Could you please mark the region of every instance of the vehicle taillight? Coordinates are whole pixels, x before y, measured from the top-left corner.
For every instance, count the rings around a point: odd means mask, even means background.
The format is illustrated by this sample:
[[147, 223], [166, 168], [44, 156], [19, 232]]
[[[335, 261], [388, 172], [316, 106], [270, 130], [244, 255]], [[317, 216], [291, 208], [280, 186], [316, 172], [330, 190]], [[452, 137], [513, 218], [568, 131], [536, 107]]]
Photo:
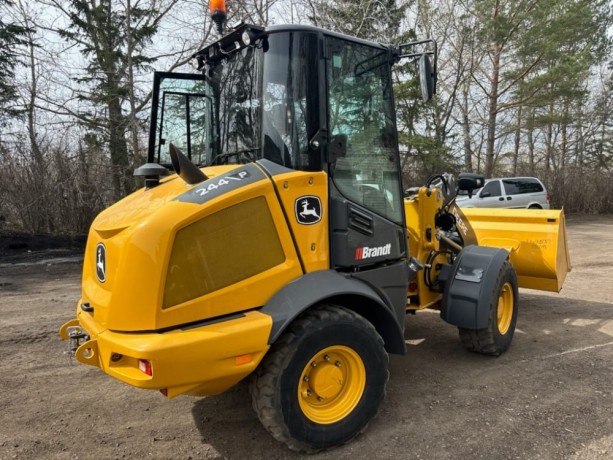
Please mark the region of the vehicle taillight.
[[551, 192], [547, 192], [546, 197], [547, 201], [550, 202], [552, 200], [553, 196]]
[[151, 363], [147, 360], [140, 359], [138, 360], [138, 364], [139, 370], [140, 370], [144, 373], [149, 376], [152, 376], [152, 368]]

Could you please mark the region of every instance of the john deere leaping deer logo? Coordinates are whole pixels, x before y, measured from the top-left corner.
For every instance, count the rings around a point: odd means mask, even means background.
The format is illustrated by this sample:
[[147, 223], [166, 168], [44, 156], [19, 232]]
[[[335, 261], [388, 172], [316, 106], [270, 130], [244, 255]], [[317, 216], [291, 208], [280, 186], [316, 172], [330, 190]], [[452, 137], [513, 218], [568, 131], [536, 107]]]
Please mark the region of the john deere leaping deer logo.
[[322, 208], [320, 199], [316, 196], [303, 196], [296, 199], [295, 204], [295, 213], [298, 223], [305, 225], [311, 225], [320, 221], [322, 217]]
[[98, 243], [96, 250], [96, 273], [98, 280], [102, 283], [104, 283], [106, 279], [106, 251], [105, 247], [103, 243]]

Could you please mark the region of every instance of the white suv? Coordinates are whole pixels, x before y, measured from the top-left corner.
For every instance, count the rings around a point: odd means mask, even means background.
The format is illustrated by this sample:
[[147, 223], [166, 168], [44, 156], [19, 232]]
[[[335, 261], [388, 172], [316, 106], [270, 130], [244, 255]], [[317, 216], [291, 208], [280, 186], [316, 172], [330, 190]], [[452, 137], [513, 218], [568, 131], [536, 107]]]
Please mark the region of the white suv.
[[486, 179], [484, 187], [474, 191], [470, 199], [466, 191], [461, 191], [456, 198], [456, 203], [461, 207], [498, 208], [527, 208], [550, 209], [551, 194], [547, 192], [544, 185], [539, 179], [532, 177], [514, 177], [510, 178], [498, 178]]

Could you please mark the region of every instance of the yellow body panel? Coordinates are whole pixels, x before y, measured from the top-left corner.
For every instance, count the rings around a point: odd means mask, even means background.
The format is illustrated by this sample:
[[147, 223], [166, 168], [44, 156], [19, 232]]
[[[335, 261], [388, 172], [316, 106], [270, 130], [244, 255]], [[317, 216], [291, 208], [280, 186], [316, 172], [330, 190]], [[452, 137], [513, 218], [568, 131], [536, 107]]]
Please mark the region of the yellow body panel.
[[[440, 242], [435, 236], [436, 229], [435, 224], [435, 217], [443, 202], [443, 196], [438, 189], [430, 189], [421, 186], [416, 197], [412, 199], [405, 199], [404, 202], [407, 225], [407, 233], [409, 254], [423, 263], [427, 260], [432, 251], [438, 251], [440, 247]], [[407, 309], [422, 309], [436, 306], [442, 297], [440, 293], [433, 291], [426, 285], [424, 277], [421, 273], [416, 279], [414, 287], [409, 286]]]
[[571, 268], [566, 237], [565, 220], [563, 210], [509, 209], [464, 208], [461, 210], [471, 224], [480, 245], [504, 248], [510, 252], [510, 260], [517, 274], [519, 287], [559, 292], [567, 273]]
[[[323, 172], [303, 172], [297, 171], [292, 173], [282, 174], [273, 177], [282, 203], [289, 221], [306, 273], [318, 270], [324, 270], [329, 268], [329, 242], [328, 211], [327, 207], [328, 195], [327, 174]], [[322, 206], [321, 210], [323, 214], [320, 221], [311, 225], [303, 225], [299, 223], [295, 214], [295, 201], [302, 196], [315, 196], [320, 199]]]
[[[155, 330], [260, 307], [283, 286], [300, 276], [302, 272], [293, 241], [270, 179], [263, 179], [222, 195], [209, 201], [204, 205], [170, 200], [190, 188], [181, 181], [174, 180], [168, 193], [162, 185], [150, 190], [136, 192], [105, 211], [91, 226], [84, 261], [82, 302], [87, 302], [94, 310], [94, 317], [98, 323], [116, 331], [140, 331]], [[179, 231], [200, 220], [255, 197], [262, 197], [266, 200], [285, 258], [280, 264], [241, 281], [173, 306], [162, 308], [168, 267], [174, 239]], [[95, 276], [96, 247], [100, 242], [106, 246], [107, 279], [102, 284]], [[248, 230], [250, 216], [246, 215], [240, 231]], [[221, 251], [233, 242], [218, 245]], [[233, 262], [239, 264], [241, 259], [232, 258]], [[124, 209], [141, 209], [137, 212]]]
[[[192, 188], [173, 175], [152, 189], [138, 191], [104, 211], [92, 224], [86, 250], [83, 274], [83, 292], [77, 308], [77, 319], [63, 325], [59, 335], [69, 340], [69, 328], [81, 327], [89, 338], [76, 349], [75, 357], [80, 362], [98, 367], [111, 376], [138, 388], [163, 389], [170, 398], [179, 394], [210, 395], [224, 391], [254, 370], [268, 349], [273, 318], [257, 312], [277, 291], [303, 274], [301, 263], [306, 272], [329, 268], [328, 254], [327, 175], [321, 172], [290, 172], [272, 176], [253, 174], [253, 180], [199, 203], [176, 200]], [[317, 196], [321, 202], [321, 220], [311, 225], [301, 225], [296, 218], [296, 201], [303, 196]], [[106, 252], [106, 280], [100, 281], [96, 275], [96, 253], [98, 244], [103, 244]], [[204, 169], [209, 178], [231, 174], [235, 166]], [[152, 377], [139, 369], [139, 360], [147, 360], [151, 365]], [[83, 303], [93, 312], [82, 311]]]
[[[89, 333], [91, 339], [77, 349], [75, 356], [78, 361], [98, 367], [108, 374], [135, 387], [149, 389], [165, 389], [169, 398], [184, 393], [201, 396], [221, 393], [251, 373], [257, 366], [269, 347], [267, 342], [272, 325], [272, 317], [253, 311], [239, 315], [235, 318], [198, 327], [178, 329], [163, 333], [150, 333], [130, 334], [114, 332], [100, 326], [87, 312], [78, 313], [78, 324]], [[153, 375], [148, 375], [139, 369], [138, 359], [149, 360]], [[61, 328], [63, 338], [67, 340], [66, 327]], [[77, 326], [74, 320], [64, 326]]]

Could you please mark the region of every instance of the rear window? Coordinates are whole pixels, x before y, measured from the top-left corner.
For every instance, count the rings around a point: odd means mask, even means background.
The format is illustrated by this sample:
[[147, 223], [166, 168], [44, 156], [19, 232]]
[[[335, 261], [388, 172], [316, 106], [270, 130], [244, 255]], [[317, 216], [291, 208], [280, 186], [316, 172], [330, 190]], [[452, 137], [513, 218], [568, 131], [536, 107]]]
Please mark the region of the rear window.
[[526, 178], [520, 179], [503, 179], [505, 190], [507, 195], [513, 195], [544, 192], [542, 184], [538, 180], [534, 179]]

